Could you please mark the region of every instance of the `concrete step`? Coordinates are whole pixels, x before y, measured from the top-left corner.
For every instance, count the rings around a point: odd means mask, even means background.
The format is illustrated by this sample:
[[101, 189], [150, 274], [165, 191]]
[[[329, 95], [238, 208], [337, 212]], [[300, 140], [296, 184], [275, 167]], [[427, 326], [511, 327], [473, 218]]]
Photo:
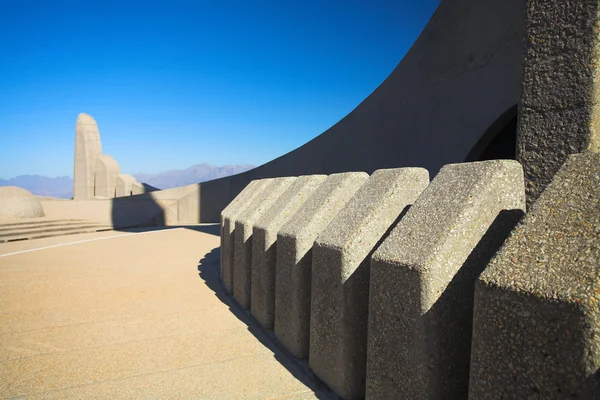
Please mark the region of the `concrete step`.
[[12, 220], [9, 222], [3, 223], [5, 222], [0, 221], [0, 229], [3, 230], [7, 228], [18, 227], [34, 226], [45, 225], [57, 224], [75, 222], [90, 222], [89, 220], [77, 219], [33, 219], [35, 220], [16, 221]]
[[59, 232], [64, 230], [96, 228], [111, 229], [113, 227], [109, 225], [96, 223], [92, 222], [86, 223], [66, 224], [55, 226], [42, 226], [22, 228], [14, 228], [10, 230], [0, 232], [0, 238], [14, 235], [19, 234], [27, 235], [28, 234], [48, 232]]
[[15, 224], [0, 224], [0, 234], [5, 232], [16, 231], [22, 231], [34, 229], [48, 228], [65, 227], [86, 224], [90, 225], [92, 224], [107, 225], [100, 222], [87, 220], [56, 220], [58, 221], [45, 222], [41, 223]]
[[113, 230], [112, 226], [106, 225], [84, 225], [82, 226], [75, 227], [53, 230], [43, 230], [23, 232], [18, 232], [8, 235], [0, 235], [0, 243], [12, 242], [15, 241], [35, 239], [58, 236], [62, 236], [83, 233], [89, 233]]

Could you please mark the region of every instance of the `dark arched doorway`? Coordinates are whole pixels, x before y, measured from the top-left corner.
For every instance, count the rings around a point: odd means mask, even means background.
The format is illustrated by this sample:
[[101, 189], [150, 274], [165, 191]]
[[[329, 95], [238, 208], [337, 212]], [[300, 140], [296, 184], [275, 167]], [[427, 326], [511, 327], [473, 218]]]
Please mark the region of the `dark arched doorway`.
[[516, 159], [517, 132], [518, 108], [516, 104], [498, 118], [488, 129], [474, 146], [468, 154], [465, 160], [466, 162], [492, 160], [495, 159]]

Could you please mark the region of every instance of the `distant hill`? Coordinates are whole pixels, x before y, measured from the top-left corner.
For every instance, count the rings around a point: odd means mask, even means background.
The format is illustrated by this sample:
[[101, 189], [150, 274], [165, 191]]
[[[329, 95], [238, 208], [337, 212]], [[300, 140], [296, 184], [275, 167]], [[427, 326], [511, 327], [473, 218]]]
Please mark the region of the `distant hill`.
[[[232, 175], [254, 168], [252, 165], [228, 165], [219, 167], [208, 164], [198, 164], [184, 170], [174, 170], [156, 174], [151, 174], [139, 173], [134, 175], [139, 182], [143, 182], [160, 189], [165, 189], [197, 183]], [[0, 186], [17, 186], [28, 190], [37, 195], [61, 198], [72, 198], [73, 192], [73, 182], [71, 178], [67, 176], [53, 178], [37, 175], [22, 175], [15, 178], [6, 180], [0, 179]]]
[[142, 173], [134, 174], [134, 177], [140, 182], [147, 183], [160, 189], [167, 189], [215, 179], [240, 173], [255, 167], [252, 165], [228, 165], [219, 167], [203, 163], [191, 167], [184, 170], [176, 170], [168, 171], [157, 174], [146, 174]]

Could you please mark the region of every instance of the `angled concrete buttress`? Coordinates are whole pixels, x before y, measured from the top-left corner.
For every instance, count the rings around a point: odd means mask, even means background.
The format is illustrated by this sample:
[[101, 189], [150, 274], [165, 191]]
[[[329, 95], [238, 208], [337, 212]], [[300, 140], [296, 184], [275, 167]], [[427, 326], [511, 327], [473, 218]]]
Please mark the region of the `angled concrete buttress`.
[[251, 312], [255, 319], [264, 327], [268, 329], [273, 329], [275, 298], [275, 279], [277, 244], [277, 234], [279, 230], [296, 212], [327, 177], [326, 175], [310, 175], [299, 177], [279, 198], [275, 204], [255, 223], [253, 230], [252, 269], [251, 286]]
[[102, 152], [99, 131], [95, 120], [88, 114], [81, 113], [78, 116], [76, 124], [75, 147], [74, 168], [74, 200], [87, 200], [94, 197], [94, 185], [96, 162], [98, 157]]
[[369, 296], [368, 348], [367, 363], [367, 399], [401, 398], [406, 399], [464, 399], [468, 392], [473, 294], [476, 279], [522, 215], [525, 207], [525, 197], [522, 168], [517, 161], [491, 161], [446, 165], [439, 173], [377, 250], [372, 257]]
[[253, 234], [253, 227], [256, 222], [277, 200], [294, 181], [297, 177], [285, 177], [283, 178], [274, 178], [268, 187], [264, 190], [262, 195], [255, 198], [244, 213], [241, 213], [235, 222], [233, 278], [234, 284], [233, 294], [235, 299], [242, 308], [246, 309], [250, 309], [251, 299], [251, 271]]
[[276, 338], [296, 357], [301, 359], [308, 357], [311, 289], [312, 248], [314, 240], [327, 226], [365, 182], [369, 175], [361, 171], [330, 175], [303, 205], [299, 210], [280, 230], [277, 237], [275, 313], [274, 330]]
[[264, 179], [251, 182], [221, 213], [221, 236], [220, 275], [221, 281], [224, 287], [229, 294], [233, 294], [233, 274], [234, 250], [235, 222], [238, 216], [242, 214], [253, 200], [259, 195], [272, 179]]
[[359, 399], [365, 396], [365, 382], [370, 262], [370, 255], [388, 231], [429, 184], [429, 172], [422, 168], [401, 168], [375, 171], [367, 181], [315, 241], [313, 248], [311, 295], [310, 341], [309, 368], [343, 399]]
[[550, 184], [515, 230], [478, 280], [475, 291], [470, 382], [470, 399], [528, 398], [553, 399], [600, 399], [600, 154], [587, 153], [570, 156]]

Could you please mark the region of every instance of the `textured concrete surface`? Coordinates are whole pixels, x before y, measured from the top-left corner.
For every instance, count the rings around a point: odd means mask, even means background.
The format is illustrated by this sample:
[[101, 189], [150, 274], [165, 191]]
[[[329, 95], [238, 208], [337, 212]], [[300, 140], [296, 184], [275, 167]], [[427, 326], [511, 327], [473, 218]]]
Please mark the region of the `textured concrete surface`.
[[283, 178], [275, 178], [265, 190], [250, 203], [245, 212], [240, 214], [235, 223], [233, 276], [234, 298], [243, 309], [250, 309], [251, 301], [251, 270], [253, 242], [253, 227], [255, 223], [277, 200], [294, 181], [296, 177], [287, 177]]
[[4, 244], [0, 248], [0, 398], [67, 399], [195, 398], [206, 399], [293, 399], [322, 397], [322, 393], [314, 391], [310, 380], [286, 360], [285, 356], [274, 347], [266, 347], [246, 316], [225, 302], [218, 280], [218, 237], [207, 232], [218, 226], [198, 226], [193, 229], [178, 229], [139, 233], [109, 232]]
[[600, 399], [600, 280], [600, 155], [590, 153], [571, 156], [481, 276], [476, 286], [471, 366], [470, 399], [526, 398], [535, 399]]
[[102, 152], [99, 131], [96, 121], [88, 114], [80, 113], [77, 118], [75, 133], [74, 177], [74, 200], [87, 200], [94, 197], [94, 188], [95, 170], [97, 158]]
[[223, 285], [229, 294], [233, 294], [233, 276], [234, 254], [235, 232], [235, 222], [238, 216], [244, 212], [252, 201], [256, 198], [271, 181], [273, 179], [266, 179], [253, 182], [244, 189], [221, 213], [221, 248], [220, 277]]
[[395, 398], [420, 399], [428, 398], [461, 399], [467, 397], [471, 338], [473, 294], [476, 279], [522, 215], [525, 205], [525, 197], [522, 168], [517, 161], [492, 161], [446, 165], [372, 256], [369, 307], [367, 377], [367, 397], [371, 399]]
[[100, 154], [97, 159], [95, 169], [94, 193], [95, 197], [104, 198], [115, 198], [117, 178], [120, 173], [120, 166], [112, 156], [104, 154]]
[[589, 150], [596, 152], [600, 151], [600, 131], [599, 86], [600, 68], [598, 26], [600, 22], [600, 3], [595, 0], [585, 0], [576, 2], [552, 1], [527, 1], [526, 14], [522, 84], [522, 94], [519, 106], [519, 127], [518, 160], [523, 164], [526, 180], [528, 200], [528, 206], [538, 197], [569, 155]]
[[129, 196], [133, 194], [133, 184], [137, 181], [132, 175], [126, 174], [118, 174], [116, 181], [116, 197], [120, 197]]
[[365, 397], [365, 382], [370, 263], [370, 256], [375, 247], [408, 206], [412, 205], [429, 183], [429, 172], [421, 168], [402, 168], [398, 169], [377, 170], [373, 174], [315, 241], [312, 251], [313, 255], [312, 267], [309, 366], [315, 374], [344, 399], [359, 399]]
[[[299, 148], [245, 173], [201, 184], [202, 195], [219, 202], [222, 209], [238, 191], [252, 180], [269, 177], [329, 174], [350, 171], [363, 171], [370, 173], [378, 169], [417, 166], [426, 168], [433, 178], [444, 164], [463, 162], [482, 137], [496, 132], [488, 132], [505, 113], [519, 102], [521, 89], [523, 26], [526, 0], [485, 1], [475, 0], [442, 0], [433, 16], [411, 48], [391, 74], [363, 101], [351, 112], [330, 128]], [[212, 191], [224, 187], [231, 187], [231, 197], [212, 195]], [[205, 222], [217, 222], [218, 214], [212, 213], [206, 218], [216, 218]]]
[[7, 186], [3, 187], [0, 187], [0, 219], [18, 218], [23, 219], [43, 217], [45, 215], [44, 210], [39, 199], [35, 195], [23, 188], [12, 186]]
[[264, 328], [272, 329], [274, 321], [276, 256], [277, 250], [277, 234], [279, 230], [300, 208], [310, 196], [327, 177], [324, 175], [299, 176], [292, 185], [281, 195], [277, 201], [254, 225], [253, 234], [251, 292], [251, 312], [254, 317]]
[[362, 171], [330, 175], [285, 225], [280, 230], [277, 237], [275, 314], [274, 327], [275, 335], [282, 345], [296, 357], [301, 359], [308, 357], [311, 290], [312, 247], [314, 241], [368, 179], [368, 175]]

